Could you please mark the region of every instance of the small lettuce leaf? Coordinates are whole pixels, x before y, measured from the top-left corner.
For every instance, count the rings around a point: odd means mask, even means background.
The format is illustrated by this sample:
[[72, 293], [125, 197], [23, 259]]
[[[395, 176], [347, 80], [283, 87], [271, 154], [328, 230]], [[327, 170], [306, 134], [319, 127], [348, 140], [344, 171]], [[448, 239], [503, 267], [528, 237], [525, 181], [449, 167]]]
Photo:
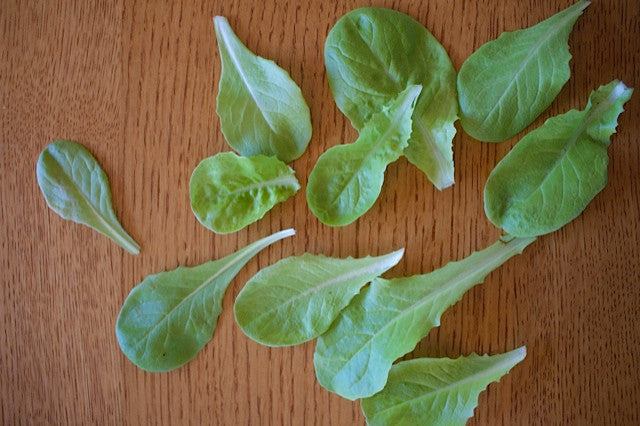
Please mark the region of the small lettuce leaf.
[[493, 224], [516, 236], [537, 236], [557, 230], [578, 216], [595, 196], [606, 185], [608, 160], [607, 149], [610, 143], [610, 136], [615, 133], [618, 117], [623, 110], [623, 104], [630, 99], [633, 90], [615, 80], [591, 93], [587, 106], [583, 111], [572, 110], [564, 114], [549, 119], [542, 126], [526, 135], [492, 171], [485, 186], [484, 201], [486, 215]]
[[195, 168], [190, 181], [190, 196], [192, 209], [197, 219], [207, 228], [217, 233], [225, 233], [234, 232], [262, 218], [274, 205], [287, 199], [295, 194], [300, 187], [293, 169], [274, 157], [267, 157], [262, 155], [246, 158], [226, 151], [205, 159]]
[[473, 411], [478, 404], [478, 396], [490, 383], [498, 381], [527, 356], [525, 346], [506, 353], [490, 356], [473, 354], [455, 359], [443, 358], [421, 358], [400, 362], [391, 369], [388, 382], [383, 391], [361, 401], [362, 410], [370, 426], [457, 425], [464, 426], [467, 420], [473, 416]]
[[338, 107], [350, 120], [356, 129], [361, 130], [371, 118], [409, 86], [422, 85], [423, 89], [413, 112], [413, 132], [404, 153], [409, 161], [423, 171], [439, 190], [454, 184], [454, 171], [452, 141], [456, 131], [453, 123], [457, 120], [458, 109], [456, 91], [456, 73], [445, 49], [422, 24], [402, 13], [388, 9], [367, 7], [357, 9], [344, 15], [330, 31], [325, 44], [325, 60], [329, 84]]
[[235, 318], [242, 331], [250, 338], [262, 344], [270, 346], [282, 346], [299, 344], [314, 339], [326, 331], [340, 312], [359, 291], [364, 285], [398, 263], [404, 253], [402, 249], [386, 255], [375, 257], [336, 259], [318, 255], [305, 254], [301, 256], [286, 258], [258, 272], [245, 286], [239, 294], [234, 305]]
[[108, 237], [132, 254], [138, 254], [140, 250], [139, 246], [120, 224], [113, 210], [111, 194], [108, 177], [95, 158], [85, 147], [76, 142], [65, 140], [57, 140], [46, 147], [39, 156], [36, 168], [36, 172], [38, 184], [49, 207], [63, 218], [88, 226]]
[[421, 90], [421, 86], [411, 86], [404, 91], [389, 105], [373, 116], [363, 128], [358, 138], [354, 143], [334, 146], [321, 155], [310, 175], [307, 188], [307, 201], [312, 212], [326, 225], [341, 226], [351, 223], [371, 208], [380, 194], [387, 165], [399, 158], [407, 145], [411, 132], [412, 116], [416, 100]]
[[299, 88], [287, 73], [273, 62], [255, 55], [243, 45], [232, 30], [226, 18], [218, 16], [213, 19], [222, 62], [222, 71], [217, 99], [217, 112], [220, 118], [222, 132], [231, 147], [246, 157], [260, 154], [277, 157], [284, 162], [289, 162], [301, 156], [310, 141], [312, 130], [309, 109]]
[[486, 276], [513, 256], [522, 252], [535, 238], [514, 239], [507, 242], [499, 241], [485, 249], [474, 253], [461, 261], [453, 262], [428, 274], [387, 280], [380, 278], [374, 279], [369, 287], [356, 296], [324, 335], [318, 339], [314, 359], [316, 374], [319, 383], [329, 390], [351, 400], [371, 396], [383, 388], [393, 361], [414, 349], [415, 345], [434, 327], [439, 326], [442, 313], [461, 298], [464, 293], [475, 285], [483, 282]]
[[176, 369], [193, 359], [197, 354], [212, 338], [222, 307], [222, 300], [228, 285], [246, 263], [260, 251], [275, 242], [296, 233], [293, 229], [287, 229], [257, 241], [223, 258], [194, 267], [178, 267], [177, 269], [148, 276], [130, 292], [123, 305], [116, 322], [116, 334], [121, 350], [133, 363], [142, 369], [153, 372], [161, 372]]
[[458, 75], [457, 84], [459, 99], [461, 124], [465, 132], [480, 141], [493, 142], [501, 142], [521, 131], [536, 119], [554, 100], [570, 76], [568, 38], [574, 24], [585, 8], [589, 5], [589, 1], [581, 0], [572, 6], [530, 28], [504, 33], [498, 38], [483, 45], [464, 62]]

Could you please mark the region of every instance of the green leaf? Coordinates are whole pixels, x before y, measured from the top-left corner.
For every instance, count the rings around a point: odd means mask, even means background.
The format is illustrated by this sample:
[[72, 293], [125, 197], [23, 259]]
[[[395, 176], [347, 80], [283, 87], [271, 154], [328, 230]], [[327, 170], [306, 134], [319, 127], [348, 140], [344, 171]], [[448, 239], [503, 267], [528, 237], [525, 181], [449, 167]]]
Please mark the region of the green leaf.
[[361, 405], [369, 426], [409, 426], [420, 425], [441, 426], [465, 425], [467, 420], [473, 416], [473, 411], [478, 403], [478, 396], [490, 383], [498, 381], [526, 356], [525, 346], [506, 353], [490, 356], [480, 356], [476, 354], [455, 359], [443, 358], [421, 358], [400, 362], [392, 367], [387, 384], [383, 391], [371, 397], [362, 400]]
[[273, 62], [255, 55], [244, 46], [233, 32], [226, 18], [217, 15], [214, 22], [222, 63], [222, 71], [217, 99], [217, 112], [220, 118], [222, 131], [230, 146], [246, 157], [261, 154], [278, 157], [281, 161], [290, 162], [302, 155], [310, 140], [312, 131], [309, 109], [299, 88], [286, 72]]
[[194, 267], [179, 267], [174, 270], [148, 276], [130, 292], [123, 305], [116, 323], [116, 334], [121, 350], [137, 366], [147, 371], [158, 372], [173, 370], [192, 360], [203, 347], [211, 340], [222, 306], [222, 299], [229, 284], [244, 265], [262, 249], [279, 240], [294, 234], [294, 229], [279, 232], [255, 242], [223, 258]]
[[404, 151], [407, 159], [423, 171], [439, 190], [454, 184], [452, 140], [456, 132], [453, 123], [457, 120], [456, 77], [455, 71], [445, 50], [424, 26], [405, 14], [388, 9], [367, 7], [354, 10], [343, 16], [330, 31], [325, 44], [325, 59], [329, 83], [338, 107], [349, 118], [356, 129], [361, 130], [372, 117], [410, 85], [422, 85], [423, 89], [415, 107], [413, 115], [413, 131], [407, 147]]
[[293, 170], [275, 157], [257, 156], [248, 158], [240, 157], [229, 151], [204, 159], [195, 169], [190, 180], [190, 196], [192, 209], [197, 219], [207, 228], [218, 233], [227, 233], [236, 231], [262, 218], [274, 205], [287, 199], [296, 193], [300, 187]]
[[573, 110], [547, 120], [542, 126], [526, 135], [493, 170], [486, 183], [484, 194], [485, 211], [490, 221], [510, 234], [518, 236], [536, 236], [555, 231], [578, 216], [597, 193], [604, 188], [607, 178], [607, 171], [609, 138], [615, 131], [619, 114], [623, 111], [623, 104], [631, 98], [632, 90], [616, 80], [592, 93], [585, 111]]
[[41, 153], [37, 163], [36, 171], [38, 183], [49, 207], [62, 217], [88, 226], [107, 236], [132, 254], [138, 254], [140, 250], [139, 245], [127, 233], [122, 227], [113, 210], [108, 177], [92, 154], [84, 147], [76, 142], [65, 140], [57, 140], [46, 147]]
[[527, 29], [504, 33], [498, 38], [483, 45], [464, 62], [458, 75], [457, 84], [459, 99], [461, 124], [465, 132], [480, 141], [499, 142], [506, 140], [532, 123], [554, 100], [570, 76], [569, 61], [571, 57], [568, 44], [568, 38], [575, 22], [589, 4], [587, 0], [581, 0], [572, 6], [540, 23]]
[[398, 159], [407, 145], [412, 123], [411, 117], [416, 100], [421, 90], [421, 86], [411, 86], [400, 94], [392, 103], [373, 116], [363, 128], [356, 142], [332, 147], [321, 156], [310, 174], [307, 189], [307, 201], [312, 212], [325, 224], [335, 226], [345, 225], [354, 221], [372, 207], [380, 193], [384, 178], [384, 172], [388, 164]]
[[299, 344], [313, 339], [326, 331], [339, 313], [360, 290], [365, 284], [397, 264], [403, 254], [403, 250], [399, 250], [386, 255], [375, 257], [337, 259], [318, 255], [305, 254], [301, 256], [286, 258], [258, 272], [245, 286], [237, 297], [234, 307], [236, 321], [246, 335], [257, 342], [271, 346], [282, 346]]
[[445, 266], [427, 274], [388, 280], [377, 278], [372, 281], [371, 285], [355, 297], [325, 334], [318, 339], [314, 359], [316, 374], [319, 383], [329, 390], [351, 400], [371, 396], [383, 388], [387, 380], [387, 376], [395, 360], [414, 349], [415, 345], [434, 327], [439, 326], [442, 313], [462, 297], [465, 292], [475, 285], [483, 282], [486, 276], [513, 256], [520, 252], [536, 238], [516, 239], [505, 242], [499, 241], [485, 249], [474, 253], [461, 261], [449, 263]]

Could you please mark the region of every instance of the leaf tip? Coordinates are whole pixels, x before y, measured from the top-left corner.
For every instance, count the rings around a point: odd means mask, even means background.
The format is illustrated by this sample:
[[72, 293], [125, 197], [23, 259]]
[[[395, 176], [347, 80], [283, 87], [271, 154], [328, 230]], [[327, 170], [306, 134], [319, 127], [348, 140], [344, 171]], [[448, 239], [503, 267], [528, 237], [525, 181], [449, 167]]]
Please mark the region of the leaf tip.
[[220, 37], [220, 33], [230, 30], [230, 26], [228, 21], [226, 17], [218, 15], [213, 17], [213, 21], [215, 30], [218, 37]]
[[591, 1], [589, 0], [580, 0], [580, 1], [576, 3], [576, 9], [582, 11], [588, 7], [591, 3]]
[[610, 97], [613, 99], [618, 99], [627, 94], [631, 95], [633, 91], [633, 88], [628, 87], [625, 83], [619, 80], [613, 80], [618, 83], [616, 85], [612, 91]]
[[573, 14], [575, 14], [576, 18], [581, 15], [586, 8], [591, 4], [591, 0], [580, 0], [562, 11], [562, 12], [559, 13], [575, 15]]
[[420, 93], [422, 92], [423, 87], [424, 86], [420, 84], [416, 84], [408, 87], [407, 90], [408, 94], [408, 98], [413, 99], [414, 101], [418, 98]]
[[280, 232], [287, 235], [284, 236], [291, 236], [296, 234], [296, 232], [294, 228], [289, 228], [282, 231]]
[[512, 358], [514, 362], [514, 365], [522, 361], [526, 356], [527, 351], [525, 346], [524, 345], [520, 347], [511, 351]]
[[390, 253], [386, 256], [389, 259], [392, 266], [396, 265], [401, 259], [402, 258], [404, 254], [405, 248], [402, 248]]
[[294, 228], [289, 228], [280, 231], [272, 235], [272, 236], [274, 242], [294, 235], [296, 234], [296, 232]]
[[134, 255], [138, 255], [140, 252], [140, 247], [137, 243], [134, 245], [127, 247], [124, 248], [130, 253]]
[[434, 180], [433, 183], [436, 188], [440, 191], [441, 191], [454, 185], [455, 184], [455, 180], [452, 172], [451, 173], [447, 172], [444, 173], [446, 174], [441, 175], [439, 180]]

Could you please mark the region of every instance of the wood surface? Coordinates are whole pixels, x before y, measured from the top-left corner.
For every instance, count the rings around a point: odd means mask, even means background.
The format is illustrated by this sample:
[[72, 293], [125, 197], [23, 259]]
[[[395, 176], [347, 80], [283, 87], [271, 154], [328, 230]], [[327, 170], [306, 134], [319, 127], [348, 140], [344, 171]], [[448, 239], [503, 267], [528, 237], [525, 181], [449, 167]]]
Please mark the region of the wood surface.
[[[403, 276], [426, 272], [488, 246], [501, 234], [484, 216], [482, 194], [486, 176], [522, 135], [501, 144], [480, 144], [459, 131], [454, 141], [455, 185], [441, 192], [403, 158], [388, 168], [382, 194], [372, 209], [354, 224], [340, 228], [325, 227], [308, 211], [304, 187], [318, 155], [333, 145], [354, 140], [357, 134], [334, 104], [324, 71], [323, 46], [327, 33], [341, 15], [365, 3], [361, 1], [135, 1], [0, 0], [0, 199], [1, 253], [0, 350], [0, 424], [83, 424], [364, 425], [359, 405], [329, 393], [316, 383], [312, 361], [314, 343], [288, 348], [266, 348], [246, 339], [233, 320], [232, 302], [244, 283], [258, 270], [286, 256], [309, 252], [342, 257], [384, 253], [405, 246], [407, 255], [387, 276]], [[529, 355], [511, 373], [482, 394], [471, 424], [620, 425], [640, 424], [640, 184], [640, 93], [635, 93], [621, 117], [610, 148], [609, 184], [574, 222], [540, 240], [490, 276], [443, 315], [442, 326], [431, 332], [408, 357], [500, 353], [526, 344]], [[300, 85], [311, 110], [314, 133], [307, 152], [292, 164], [304, 188], [253, 225], [230, 235], [215, 235], [200, 225], [189, 208], [188, 185], [191, 171], [203, 158], [228, 149], [214, 107], [221, 67], [212, 22], [214, 15], [225, 15], [241, 40], [256, 54], [276, 60]], [[137, 369], [120, 351], [114, 333], [115, 319], [128, 292], [148, 274], [221, 257], [258, 238], [291, 226], [298, 234], [267, 249], [248, 264], [229, 287], [214, 337], [193, 362], [171, 373], [153, 374]], [[618, 77], [630, 86], [640, 86], [640, 2], [634, 0], [594, 1], [577, 23], [570, 38], [572, 77], [549, 109], [527, 130], [534, 129], [550, 116], [584, 106], [590, 91]], [[35, 163], [45, 145], [60, 137], [75, 140], [90, 148], [110, 177], [115, 209], [123, 225], [142, 246], [141, 254], [134, 257], [92, 229], [61, 219], [47, 207], [35, 180]], [[456, 68], [479, 46], [506, 31], [532, 25], [569, 5], [571, 1], [454, 0], [404, 1], [373, 0], [372, 4], [404, 11], [424, 24], [447, 49]]]

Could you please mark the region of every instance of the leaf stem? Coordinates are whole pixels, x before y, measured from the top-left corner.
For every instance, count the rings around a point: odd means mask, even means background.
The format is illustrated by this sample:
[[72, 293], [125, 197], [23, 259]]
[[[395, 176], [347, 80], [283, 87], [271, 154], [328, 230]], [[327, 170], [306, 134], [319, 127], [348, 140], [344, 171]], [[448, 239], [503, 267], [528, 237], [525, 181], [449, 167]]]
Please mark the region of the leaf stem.
[[114, 232], [111, 237], [122, 247], [129, 252], [136, 255], [140, 253], [140, 247], [138, 243], [127, 233], [123, 230], [117, 230], [112, 228]]

